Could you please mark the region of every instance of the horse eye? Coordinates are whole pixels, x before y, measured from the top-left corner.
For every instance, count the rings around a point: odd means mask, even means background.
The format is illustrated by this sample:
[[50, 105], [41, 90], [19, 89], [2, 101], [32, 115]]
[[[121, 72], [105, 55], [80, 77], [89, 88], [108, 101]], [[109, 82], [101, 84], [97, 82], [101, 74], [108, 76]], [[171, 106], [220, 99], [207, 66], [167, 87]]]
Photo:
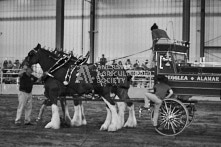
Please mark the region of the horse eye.
[[30, 52], [29, 51], [28, 56], [32, 56], [32, 53]]

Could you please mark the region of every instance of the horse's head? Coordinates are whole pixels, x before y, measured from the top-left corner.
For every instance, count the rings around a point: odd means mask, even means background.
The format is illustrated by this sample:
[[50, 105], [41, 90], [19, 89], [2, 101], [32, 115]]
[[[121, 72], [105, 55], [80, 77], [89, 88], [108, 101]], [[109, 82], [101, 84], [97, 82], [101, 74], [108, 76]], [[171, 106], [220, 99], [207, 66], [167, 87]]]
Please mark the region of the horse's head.
[[22, 66], [27, 65], [27, 66], [31, 66], [31, 65], [39, 63], [39, 58], [38, 53], [41, 48], [41, 46], [39, 43], [36, 47], [29, 52], [27, 58], [26, 56], [23, 62], [22, 61]]

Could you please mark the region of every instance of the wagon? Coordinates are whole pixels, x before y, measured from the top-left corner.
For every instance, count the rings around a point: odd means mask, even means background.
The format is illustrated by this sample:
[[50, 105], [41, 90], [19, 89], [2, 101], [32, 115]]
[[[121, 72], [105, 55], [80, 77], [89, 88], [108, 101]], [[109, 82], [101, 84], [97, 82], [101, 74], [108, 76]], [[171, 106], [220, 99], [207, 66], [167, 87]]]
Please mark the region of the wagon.
[[[193, 64], [188, 63], [189, 55], [189, 43], [184, 41], [175, 41], [168, 38], [162, 35], [161, 30], [157, 30], [157, 32], [153, 31], [153, 52], [154, 56], [153, 61], [155, 60], [154, 75], [164, 75], [168, 78], [169, 82], [168, 83], [175, 93], [173, 98], [163, 100], [160, 110], [160, 115], [158, 121], [158, 126], [154, 129], [159, 133], [166, 136], [172, 136], [180, 134], [181, 132], [193, 122], [196, 109], [195, 108], [195, 103], [198, 102], [188, 99], [193, 96], [220, 96], [221, 92], [221, 67], [208, 66], [205, 62], [201, 62]], [[152, 110], [151, 119], [154, 112]]]

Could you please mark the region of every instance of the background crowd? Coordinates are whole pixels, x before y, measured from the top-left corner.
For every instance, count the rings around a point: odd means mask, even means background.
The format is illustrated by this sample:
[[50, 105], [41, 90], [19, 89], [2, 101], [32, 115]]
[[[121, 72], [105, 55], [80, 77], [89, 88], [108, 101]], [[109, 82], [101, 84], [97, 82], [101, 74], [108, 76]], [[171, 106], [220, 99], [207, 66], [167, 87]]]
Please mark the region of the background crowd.
[[1, 66], [1, 70], [3, 74], [2, 77], [3, 77], [2, 82], [7, 83], [16, 83], [16, 78], [18, 77], [18, 73], [19, 73], [21, 66], [20, 68], [21, 64], [20, 62], [17, 58], [14, 62], [11, 60], [4, 60]]
[[103, 65], [121, 65], [125, 68], [123, 69], [130, 70], [151, 70], [152, 68], [151, 62], [150, 64], [148, 60], [149, 59], [147, 59], [141, 63], [140, 62], [138, 59], [134, 62], [136, 63], [132, 63], [130, 59], [127, 59], [125, 63], [124, 63], [120, 60], [112, 60], [112, 62], [108, 62], [104, 55], [105, 54], [102, 54], [102, 58], [100, 58], [100, 64]]

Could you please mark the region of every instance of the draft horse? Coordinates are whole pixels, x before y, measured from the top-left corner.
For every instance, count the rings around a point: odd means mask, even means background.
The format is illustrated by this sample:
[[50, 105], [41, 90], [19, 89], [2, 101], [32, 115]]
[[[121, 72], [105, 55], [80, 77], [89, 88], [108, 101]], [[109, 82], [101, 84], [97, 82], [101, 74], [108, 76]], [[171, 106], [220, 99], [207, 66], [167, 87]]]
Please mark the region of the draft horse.
[[[65, 80], [65, 76], [68, 70], [69, 66], [75, 63], [74, 61], [68, 61], [70, 62], [58, 69], [53, 73], [53, 77], [49, 77], [44, 81], [45, 85], [45, 93], [52, 103], [52, 116], [51, 121], [44, 127], [46, 128], [59, 129], [61, 121], [59, 114], [59, 109], [57, 103], [59, 96], [73, 96], [74, 104], [74, 114], [72, 120], [69, 114], [68, 106], [65, 99], [64, 102], [64, 109], [62, 109], [64, 114], [65, 121], [72, 126], [79, 126], [87, 124], [84, 112], [84, 109], [81, 101], [74, 99], [74, 95], [78, 94], [79, 96], [93, 92], [93, 93], [100, 95], [106, 104], [107, 115], [105, 121], [101, 126], [100, 130], [116, 131], [124, 127], [136, 127], [137, 123], [135, 115], [134, 106], [133, 102], [118, 102], [116, 106], [112, 96], [113, 94], [115, 99], [120, 99], [124, 100], [129, 99], [128, 92], [130, 81], [124, 69], [104, 69], [100, 68], [93, 64], [87, 65], [78, 66], [78, 68], [72, 72], [72, 76], [68, 85], [64, 85], [63, 82]], [[54, 53], [44, 49], [39, 44], [29, 52], [23, 63], [30, 66], [39, 63], [43, 71], [43, 72], [47, 72], [56, 62], [58, 58]], [[127, 104], [129, 111], [129, 115], [128, 119], [125, 124], [124, 117], [124, 112]], [[72, 59], [77, 61], [77, 58]], [[121, 73], [117, 75], [116, 73]]]

